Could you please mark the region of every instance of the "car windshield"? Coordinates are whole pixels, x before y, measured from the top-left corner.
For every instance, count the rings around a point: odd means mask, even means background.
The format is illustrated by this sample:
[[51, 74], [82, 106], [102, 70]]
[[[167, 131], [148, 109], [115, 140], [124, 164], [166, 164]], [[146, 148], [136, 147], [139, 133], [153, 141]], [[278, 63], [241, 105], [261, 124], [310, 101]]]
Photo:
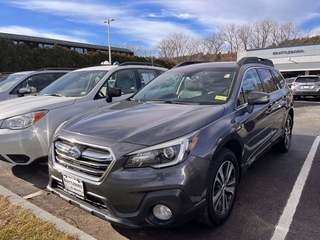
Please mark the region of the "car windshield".
[[320, 82], [319, 77], [298, 77], [295, 81], [295, 82], [306, 83], [319, 82], [319, 80]]
[[11, 74], [6, 77], [4, 78], [6, 79], [2, 79], [0, 83], [0, 92], [6, 91], [7, 90], [16, 83], [19, 79], [28, 74], [29, 73], [13, 73], [15, 74]]
[[237, 69], [233, 68], [210, 68], [206, 67], [193, 71], [186, 67], [182, 67], [162, 74], [149, 83], [132, 97], [133, 100], [142, 102], [159, 101], [166, 103], [181, 104], [222, 104], [228, 101], [231, 92]]
[[109, 71], [105, 70], [84, 70], [82, 71], [73, 71], [68, 73], [64, 75], [42, 90], [38, 95], [53, 95], [71, 97], [78, 97], [87, 95], [106, 74]]

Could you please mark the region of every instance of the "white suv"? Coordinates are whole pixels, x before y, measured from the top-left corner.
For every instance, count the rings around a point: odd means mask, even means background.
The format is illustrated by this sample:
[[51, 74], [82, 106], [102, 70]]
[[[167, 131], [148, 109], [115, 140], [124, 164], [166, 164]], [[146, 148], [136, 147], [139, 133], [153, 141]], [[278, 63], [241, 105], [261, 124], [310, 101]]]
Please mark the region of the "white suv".
[[140, 65], [125, 65], [123, 66], [109, 65], [107, 66], [99, 66], [80, 69], [70, 72], [57, 80], [44, 89], [36, 96], [31, 96], [4, 101], [0, 105], [0, 160], [22, 165], [26, 165], [38, 159], [47, 159], [49, 144], [54, 132], [59, 125], [71, 117], [109, 104], [112, 100], [108, 92], [115, 88], [121, 89], [123, 96], [113, 99], [118, 101], [130, 96], [144, 85], [146, 79], [150, 80], [155, 77], [166, 71], [166, 68], [156, 66]]

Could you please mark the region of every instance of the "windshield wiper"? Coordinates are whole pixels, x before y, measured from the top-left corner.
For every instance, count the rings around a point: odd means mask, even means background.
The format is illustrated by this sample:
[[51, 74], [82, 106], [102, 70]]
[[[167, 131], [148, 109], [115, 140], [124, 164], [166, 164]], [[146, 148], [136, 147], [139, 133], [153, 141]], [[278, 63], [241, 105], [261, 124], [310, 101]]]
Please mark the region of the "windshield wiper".
[[177, 102], [170, 100], [165, 100], [164, 103], [173, 104], [186, 104], [183, 102]]
[[43, 96], [52, 96], [61, 97], [65, 97], [67, 96], [55, 93], [50, 93], [52, 94], [43, 94]]
[[200, 103], [198, 102], [186, 102], [182, 101], [178, 102], [170, 100], [166, 100], [162, 103], [173, 104], [188, 105], [200, 105]]

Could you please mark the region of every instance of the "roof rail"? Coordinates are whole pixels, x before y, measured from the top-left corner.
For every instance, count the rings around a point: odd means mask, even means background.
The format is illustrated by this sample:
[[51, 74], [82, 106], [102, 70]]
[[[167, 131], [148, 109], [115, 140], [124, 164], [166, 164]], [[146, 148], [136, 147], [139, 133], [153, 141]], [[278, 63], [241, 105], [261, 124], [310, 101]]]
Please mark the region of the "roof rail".
[[60, 67], [49, 67], [45, 68], [38, 69], [35, 71], [42, 71], [57, 70], [75, 70], [78, 68], [74, 68]]
[[240, 66], [245, 65], [243, 64], [258, 63], [274, 67], [274, 65], [272, 61], [268, 59], [256, 57], [244, 57], [242, 58], [236, 63]]
[[195, 64], [202, 63], [206, 63], [206, 61], [185, 61], [183, 62], [182, 62], [174, 66], [173, 68], [184, 66]]
[[125, 62], [118, 65], [120, 66], [135, 65], [143, 65], [152, 66], [163, 67], [163, 65], [155, 63], [145, 62]]
[[4, 75], [8, 75], [14, 73], [12, 72], [0, 72], [0, 76]]

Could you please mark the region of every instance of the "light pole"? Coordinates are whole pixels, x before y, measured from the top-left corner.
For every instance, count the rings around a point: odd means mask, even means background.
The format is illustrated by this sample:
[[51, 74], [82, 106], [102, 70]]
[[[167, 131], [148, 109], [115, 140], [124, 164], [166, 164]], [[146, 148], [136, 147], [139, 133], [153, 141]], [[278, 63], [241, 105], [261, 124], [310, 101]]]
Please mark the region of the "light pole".
[[115, 19], [112, 18], [108, 19], [104, 21], [103, 22], [103, 23], [107, 23], [108, 25], [108, 41], [109, 57], [109, 62], [110, 66], [112, 64], [111, 59], [111, 50], [110, 35], [110, 25], [111, 21], [115, 21], [113, 20]]

